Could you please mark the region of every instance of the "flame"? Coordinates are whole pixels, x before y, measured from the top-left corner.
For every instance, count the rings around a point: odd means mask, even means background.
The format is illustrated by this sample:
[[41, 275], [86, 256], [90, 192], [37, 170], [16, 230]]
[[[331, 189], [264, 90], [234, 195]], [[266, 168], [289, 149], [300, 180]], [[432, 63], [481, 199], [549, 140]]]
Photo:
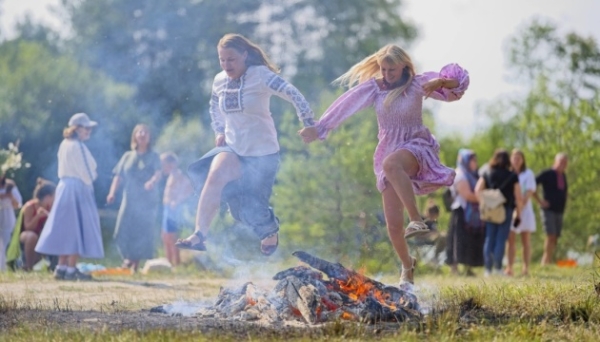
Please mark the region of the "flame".
[[257, 304], [257, 300], [256, 302], [252, 297], [248, 296], [246, 297], [247, 305], [252, 306], [256, 305]]
[[364, 276], [361, 274], [355, 274], [346, 281], [336, 280], [339, 290], [349, 297], [351, 300], [355, 301], [364, 302], [369, 295], [381, 304], [388, 307], [393, 310], [397, 310], [397, 307], [389, 297], [389, 294], [379, 289]]

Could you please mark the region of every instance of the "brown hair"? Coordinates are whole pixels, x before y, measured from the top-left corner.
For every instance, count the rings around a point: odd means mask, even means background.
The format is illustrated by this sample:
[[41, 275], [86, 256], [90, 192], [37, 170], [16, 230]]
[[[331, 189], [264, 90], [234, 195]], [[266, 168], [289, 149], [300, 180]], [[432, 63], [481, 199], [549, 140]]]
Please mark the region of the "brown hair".
[[144, 129], [148, 131], [149, 137], [149, 143], [148, 148], [150, 148], [152, 141], [152, 134], [148, 125], [144, 124], [137, 124], [134, 128], [132, 132], [130, 144], [131, 150], [137, 150], [137, 142], [135, 138], [136, 133], [140, 130]]
[[78, 135], [76, 131], [78, 127], [79, 126], [70, 126], [63, 129], [63, 138], [68, 139], [74, 139], [78, 137]]
[[178, 162], [178, 158], [176, 154], [172, 152], [165, 152], [160, 155], [161, 162], [162, 161], [172, 164], [177, 164]]
[[506, 169], [506, 170], [510, 169], [510, 158], [508, 152], [504, 149], [497, 149], [492, 157], [489, 162], [489, 167], [493, 169]]
[[240, 54], [247, 53], [247, 57], [245, 61], [246, 66], [257, 65], [263, 65], [267, 67], [273, 72], [278, 73], [279, 69], [269, 58], [263, 50], [259, 46], [240, 34], [235, 34], [231, 33], [223, 36], [218, 43], [217, 47], [224, 48], [231, 48], [235, 50]]
[[513, 155], [517, 154], [521, 157], [523, 162], [520, 170], [513, 170], [517, 173], [521, 173], [527, 169], [525, 156], [523, 152], [519, 149], [515, 149], [517, 148], [513, 149], [511, 155]]
[[36, 184], [36, 186], [33, 193], [33, 197], [39, 200], [39, 201], [43, 200], [43, 198], [50, 195], [54, 195], [56, 188], [55, 184], [42, 178], [38, 178]]

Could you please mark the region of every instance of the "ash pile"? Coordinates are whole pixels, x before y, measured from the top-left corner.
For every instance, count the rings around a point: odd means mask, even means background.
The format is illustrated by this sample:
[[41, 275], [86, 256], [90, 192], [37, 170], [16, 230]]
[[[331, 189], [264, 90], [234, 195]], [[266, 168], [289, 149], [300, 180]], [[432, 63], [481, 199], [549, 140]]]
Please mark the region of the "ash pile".
[[[215, 303], [210, 306], [201, 308], [195, 313], [196, 317], [248, 321], [275, 322], [296, 321], [313, 324], [342, 320], [370, 323], [387, 322], [402, 322], [412, 320], [420, 320], [422, 316], [416, 295], [395, 286], [388, 286], [344, 267], [339, 263], [332, 263], [298, 250], [292, 254], [311, 267], [297, 266], [277, 273], [272, 279], [279, 281], [271, 291], [262, 289], [250, 282], [236, 288], [222, 288]], [[150, 310], [156, 312], [168, 312], [159, 307]]]

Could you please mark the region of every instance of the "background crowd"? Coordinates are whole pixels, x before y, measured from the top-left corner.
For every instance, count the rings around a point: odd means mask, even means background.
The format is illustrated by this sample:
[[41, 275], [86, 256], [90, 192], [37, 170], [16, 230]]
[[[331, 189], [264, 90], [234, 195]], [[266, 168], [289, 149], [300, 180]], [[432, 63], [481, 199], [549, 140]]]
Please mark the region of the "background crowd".
[[[220, 67], [214, 44], [227, 32], [243, 32], [265, 48], [286, 78], [304, 94], [315, 113], [322, 113], [340, 94], [340, 89], [328, 84], [357, 62], [388, 42], [397, 44], [410, 50], [422, 35], [403, 10], [402, 1], [350, 0], [343, 3], [309, 0], [291, 4], [231, 0], [225, 3], [183, 1], [172, 7], [172, 1], [160, 0], [148, 4], [137, 1], [80, 0], [61, 2], [57, 10], [70, 33], [64, 37], [49, 27], [25, 19], [14, 31], [14, 37], [0, 41], [0, 79], [4, 80], [0, 97], [0, 147], [19, 141], [19, 149], [31, 166], [9, 174], [27, 203], [40, 177], [58, 183], [57, 150], [63, 139], [60, 133], [72, 114], [84, 110], [100, 123], [86, 143], [98, 166], [94, 195], [100, 215], [105, 251], [113, 253], [115, 224], [110, 217], [120, 209], [120, 191], [115, 194], [114, 204], [105, 205], [114, 177], [113, 170], [130, 146], [132, 129], [141, 121], [149, 126], [155, 152], [176, 151], [182, 167], [215, 146], [210, 124], [209, 105], [213, 75]], [[556, 151], [569, 152], [568, 208], [563, 219], [568, 222], [555, 251], [563, 258], [568, 250], [583, 251], [588, 237], [598, 233], [599, 212], [593, 204], [600, 202], [600, 193], [592, 187], [600, 181], [598, 171], [600, 87], [599, 49], [596, 39], [543, 19], [524, 22], [504, 44], [505, 74], [518, 85], [519, 92], [492, 97], [472, 110], [478, 120], [467, 130], [473, 134], [444, 135], [434, 116], [435, 107], [424, 107], [423, 121], [440, 143], [440, 163], [451, 167], [461, 146], [471, 147], [482, 162], [489, 160], [498, 146], [521, 148], [534, 175], [550, 165]], [[386, 236], [381, 213], [381, 196], [374, 184], [372, 159], [378, 128], [374, 121], [375, 111], [351, 117], [323, 143], [306, 146], [298, 143], [298, 122], [290, 105], [273, 99], [274, 120], [281, 149], [281, 161], [272, 200], [281, 223], [282, 255], [300, 246], [314, 246], [313, 252], [325, 257], [353, 256], [340, 260], [348, 265], [363, 266], [370, 272], [398, 271], [397, 257]], [[531, 255], [537, 262], [542, 256], [546, 235], [539, 230], [542, 222], [538, 217], [538, 233], [530, 235]], [[443, 66], [422, 64], [424, 60], [417, 54], [414, 67], [418, 73]], [[441, 231], [448, 227], [450, 215], [442, 210], [437, 221]], [[252, 255], [237, 247], [230, 256], [242, 259]], [[213, 234], [229, 231], [228, 221], [212, 229]], [[255, 18], [258, 11], [266, 15], [265, 21], [246, 21], [239, 18]], [[314, 25], [305, 25], [306, 14], [315, 15]], [[453, 60], [452, 48], [442, 54]], [[425, 207], [424, 198], [417, 198], [419, 208]], [[440, 204], [441, 190], [432, 197]], [[319, 198], [318, 205], [305, 199]], [[156, 223], [155, 239], [161, 234]], [[447, 109], [455, 104], [441, 104]]]
[[[465, 265], [464, 275], [474, 275], [472, 268], [485, 266], [484, 276], [501, 275], [513, 276], [517, 241], [517, 236], [521, 235], [522, 253], [522, 275], [528, 275], [531, 261], [531, 234], [536, 232], [536, 217], [532, 204], [534, 200], [539, 204], [545, 236], [544, 252], [541, 262], [542, 267], [553, 263], [555, 249], [563, 228], [563, 216], [566, 206], [568, 190], [567, 179], [565, 173], [568, 162], [567, 154], [561, 153], [557, 154], [552, 168], [541, 170], [536, 177], [533, 171], [527, 167], [525, 155], [521, 150], [515, 149], [510, 153], [502, 149], [496, 150], [488, 163], [479, 169], [477, 156], [472, 150], [462, 149], [458, 155], [456, 177], [451, 190], [452, 199], [448, 209], [452, 212], [447, 238], [447, 262], [451, 267], [452, 273], [459, 274], [458, 265]], [[505, 219], [500, 222], [486, 222], [479, 216], [480, 192], [486, 188], [498, 189], [504, 196]], [[538, 185], [543, 189], [543, 196], [538, 195]], [[507, 262], [503, 266], [506, 249], [508, 253]]]

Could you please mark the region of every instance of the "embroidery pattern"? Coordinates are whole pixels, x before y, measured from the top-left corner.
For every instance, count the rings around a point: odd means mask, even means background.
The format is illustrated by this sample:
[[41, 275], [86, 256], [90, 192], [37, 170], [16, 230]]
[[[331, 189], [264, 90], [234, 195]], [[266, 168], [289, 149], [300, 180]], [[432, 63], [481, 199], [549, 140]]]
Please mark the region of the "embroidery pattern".
[[313, 114], [310, 108], [308, 102], [304, 98], [300, 92], [294, 87], [286, 83], [285, 89], [285, 93], [292, 101], [298, 109], [300, 118], [303, 119], [312, 117]]
[[223, 112], [227, 113], [242, 112], [243, 110], [243, 90], [244, 86], [245, 74], [237, 80], [228, 80], [224, 91], [223, 92], [223, 102], [222, 104], [223, 108]]
[[282, 91], [286, 84], [286, 81], [284, 80], [279, 76], [275, 74], [273, 74], [267, 83], [269, 87], [275, 91], [280, 92]]

